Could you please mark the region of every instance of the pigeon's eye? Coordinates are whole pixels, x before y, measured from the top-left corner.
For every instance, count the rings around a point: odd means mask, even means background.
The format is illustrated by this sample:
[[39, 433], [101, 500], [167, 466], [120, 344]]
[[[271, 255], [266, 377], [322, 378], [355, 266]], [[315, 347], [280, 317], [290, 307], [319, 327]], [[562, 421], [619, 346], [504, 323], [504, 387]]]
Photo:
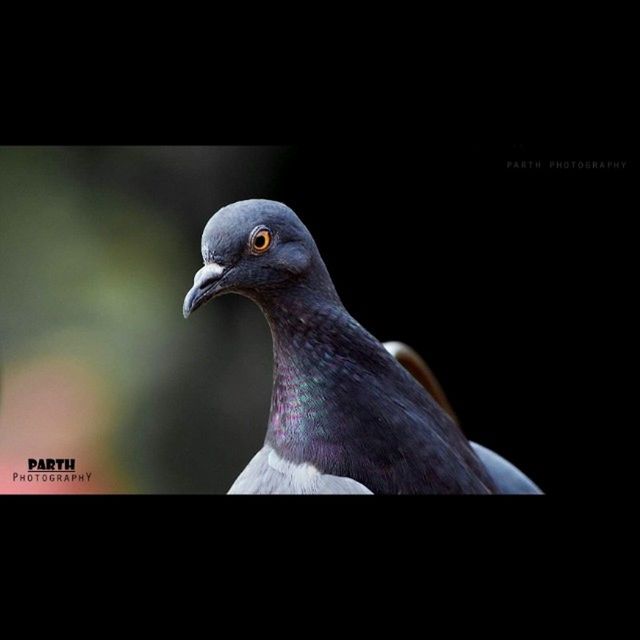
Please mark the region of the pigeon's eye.
[[250, 246], [253, 253], [257, 254], [261, 254], [267, 251], [271, 243], [272, 237], [270, 231], [263, 227], [258, 227], [252, 232], [250, 240]]

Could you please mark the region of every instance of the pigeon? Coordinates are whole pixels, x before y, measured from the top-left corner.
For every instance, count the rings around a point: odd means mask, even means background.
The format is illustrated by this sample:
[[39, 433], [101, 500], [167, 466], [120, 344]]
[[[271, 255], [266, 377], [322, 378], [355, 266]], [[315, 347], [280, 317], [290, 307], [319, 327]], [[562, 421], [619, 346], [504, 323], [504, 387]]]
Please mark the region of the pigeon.
[[466, 494], [541, 493], [538, 487], [518, 469], [492, 451], [469, 442], [455, 420], [385, 346], [354, 319], [342, 304], [312, 235], [292, 209], [277, 201], [253, 199], [233, 203], [215, 212], [204, 228], [201, 247], [204, 266], [198, 270], [182, 307], [185, 318], [208, 301], [227, 293], [241, 294], [259, 305], [269, 325], [273, 342], [273, 389], [264, 445], [229, 488], [229, 494]]

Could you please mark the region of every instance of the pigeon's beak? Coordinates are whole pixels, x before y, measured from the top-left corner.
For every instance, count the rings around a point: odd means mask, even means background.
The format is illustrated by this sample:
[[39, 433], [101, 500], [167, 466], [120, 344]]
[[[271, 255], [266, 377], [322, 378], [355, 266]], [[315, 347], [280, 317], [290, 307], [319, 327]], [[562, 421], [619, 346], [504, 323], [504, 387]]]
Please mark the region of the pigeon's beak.
[[186, 319], [192, 312], [212, 298], [220, 291], [219, 284], [222, 277], [225, 272], [225, 268], [215, 263], [211, 263], [206, 265], [197, 272], [194, 277], [194, 285], [186, 295], [183, 306], [183, 314]]

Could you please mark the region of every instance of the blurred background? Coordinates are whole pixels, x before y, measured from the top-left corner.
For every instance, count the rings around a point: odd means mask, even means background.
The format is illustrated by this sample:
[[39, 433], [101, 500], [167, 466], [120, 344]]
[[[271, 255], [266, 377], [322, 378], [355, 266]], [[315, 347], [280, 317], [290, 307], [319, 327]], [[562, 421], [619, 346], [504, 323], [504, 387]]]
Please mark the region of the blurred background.
[[[544, 267], [555, 249], [553, 234], [581, 177], [505, 172], [504, 158], [535, 155], [531, 150], [465, 146], [410, 149], [389, 144], [296, 146], [0, 147], [0, 492], [223, 493], [263, 443], [271, 390], [271, 338], [258, 308], [239, 296], [224, 296], [184, 321], [181, 303], [200, 264], [200, 236], [205, 223], [219, 207], [237, 200], [259, 196], [283, 201], [296, 210], [315, 237], [347, 309], [381, 340], [403, 340], [420, 352], [438, 376], [468, 436], [507, 456], [550, 493], [564, 485], [554, 462], [554, 437], [575, 427], [557, 422], [547, 410], [545, 383], [538, 372], [554, 364], [542, 331], [557, 321]], [[26, 458], [76, 458], [79, 471], [93, 472], [90, 483], [16, 483], [11, 474], [25, 469]], [[559, 180], [568, 186], [557, 198]]]

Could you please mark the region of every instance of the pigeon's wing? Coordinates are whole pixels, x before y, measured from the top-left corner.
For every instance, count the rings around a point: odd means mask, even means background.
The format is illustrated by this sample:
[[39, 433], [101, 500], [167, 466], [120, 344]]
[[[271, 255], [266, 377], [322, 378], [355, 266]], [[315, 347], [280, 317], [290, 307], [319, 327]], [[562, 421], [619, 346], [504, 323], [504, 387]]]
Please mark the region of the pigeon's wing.
[[228, 493], [233, 494], [373, 494], [370, 490], [358, 482], [349, 478], [324, 474], [310, 464], [298, 464], [287, 461], [279, 456], [271, 447], [265, 446], [254, 457], [233, 484]]
[[470, 442], [472, 447], [486, 468], [501, 493], [506, 494], [542, 494], [540, 488], [515, 466], [491, 450], [474, 442]]

